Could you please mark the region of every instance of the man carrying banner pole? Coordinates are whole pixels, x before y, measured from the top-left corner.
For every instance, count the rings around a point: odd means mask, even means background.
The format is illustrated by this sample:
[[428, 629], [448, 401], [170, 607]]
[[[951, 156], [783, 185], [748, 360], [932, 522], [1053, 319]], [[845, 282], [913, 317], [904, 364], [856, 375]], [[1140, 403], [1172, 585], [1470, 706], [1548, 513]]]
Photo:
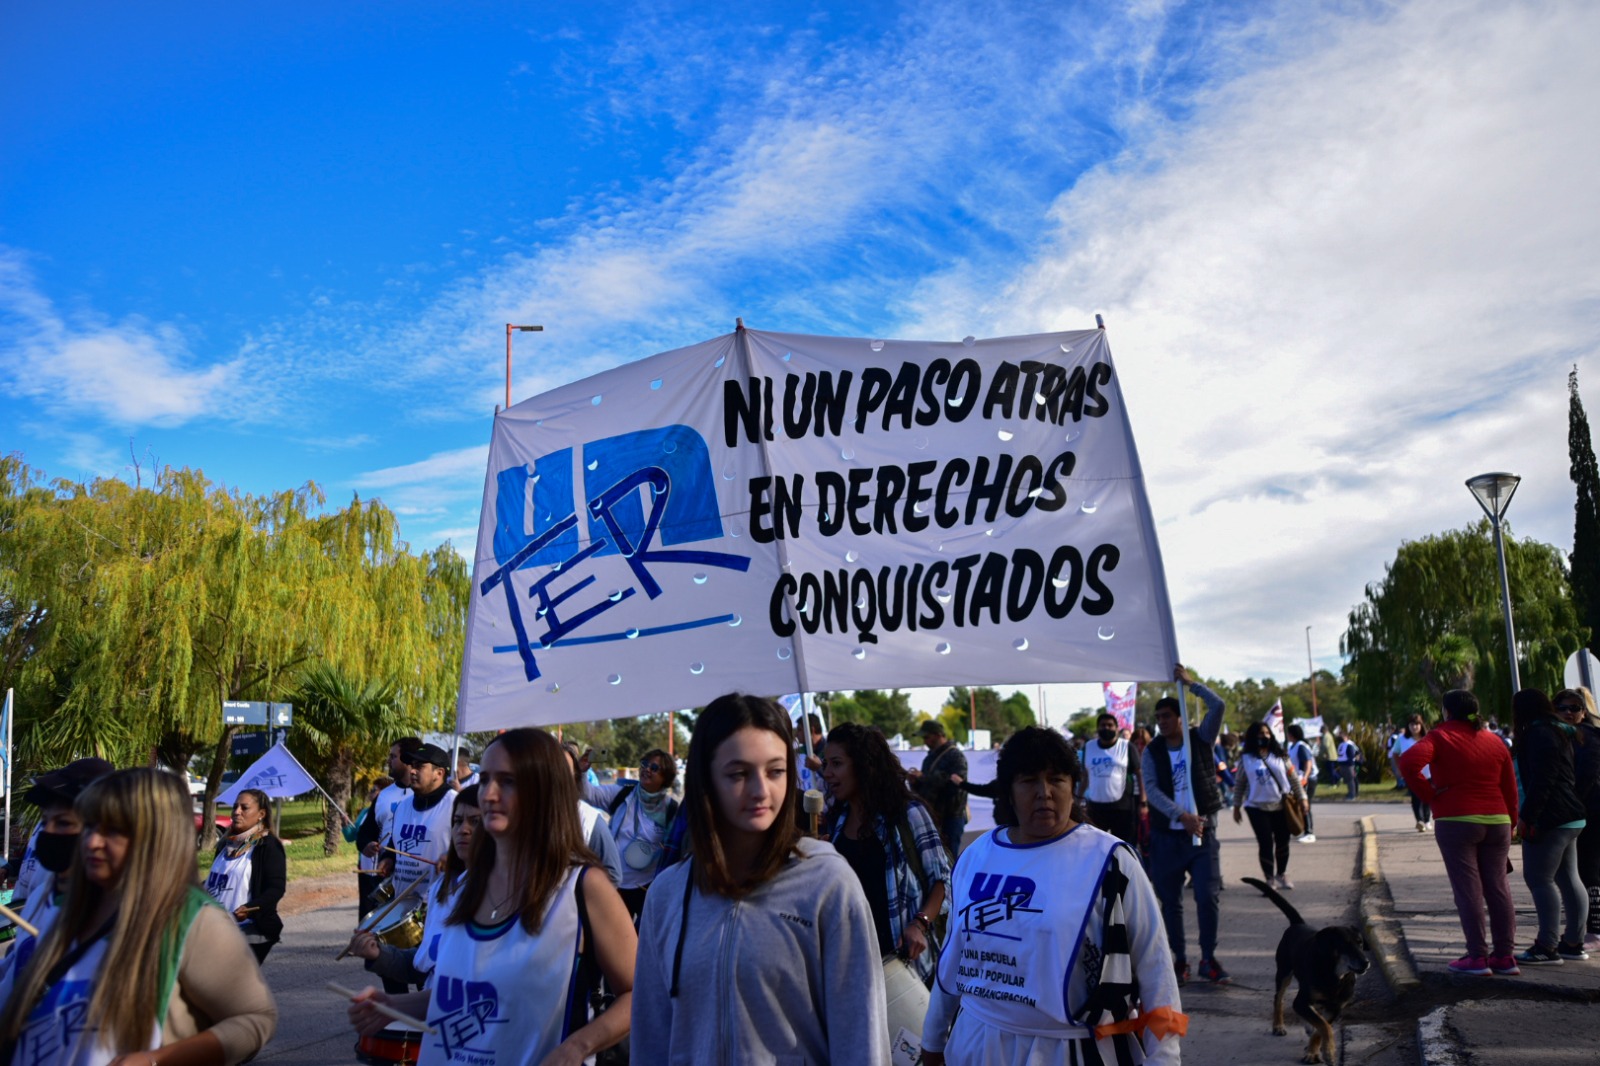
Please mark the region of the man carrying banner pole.
[[[1146, 748], [1143, 758], [1143, 779], [1151, 812], [1151, 871], [1180, 985], [1189, 979], [1183, 918], [1182, 891], [1186, 874], [1192, 877], [1201, 947], [1200, 976], [1219, 985], [1232, 980], [1216, 959], [1221, 881], [1220, 856], [1216, 817], [1223, 804], [1210, 757], [1223, 721], [1224, 702], [1178, 663], [1173, 671], [1180, 696], [1160, 699], [1154, 708], [1158, 733]], [[1199, 726], [1187, 728], [1183, 686], [1191, 686], [1208, 708]]]

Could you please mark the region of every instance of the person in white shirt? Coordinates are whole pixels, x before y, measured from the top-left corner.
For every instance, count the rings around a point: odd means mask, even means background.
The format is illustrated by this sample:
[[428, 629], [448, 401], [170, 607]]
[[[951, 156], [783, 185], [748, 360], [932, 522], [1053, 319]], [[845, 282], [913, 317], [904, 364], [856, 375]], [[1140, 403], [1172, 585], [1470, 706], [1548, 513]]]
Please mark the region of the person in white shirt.
[[[367, 988], [350, 1003], [349, 1019], [358, 1032], [372, 1036], [392, 1023], [376, 1006], [385, 1005], [425, 1019], [430, 1027], [421, 1049], [419, 1066], [527, 1066], [531, 1064], [576, 1064], [619, 1042], [628, 1033], [637, 938], [622, 901], [583, 842], [574, 776], [555, 737], [540, 729], [521, 728], [498, 735], [483, 752], [479, 796], [483, 832], [447, 917], [430, 923], [418, 955], [433, 973], [430, 990], [397, 997]], [[590, 1020], [589, 997], [600, 974], [616, 997], [609, 1008]]]
[[1414, 712], [1409, 718], [1403, 731], [1391, 740], [1388, 750], [1388, 755], [1395, 779], [1410, 795], [1417, 833], [1432, 831], [1432, 814], [1429, 806], [1406, 781], [1399, 767], [1399, 759], [1427, 733], [1427, 727], [1421, 715]]
[[1137, 845], [1138, 810], [1142, 796], [1141, 767], [1129, 740], [1119, 737], [1118, 720], [1111, 713], [1101, 713], [1096, 722], [1096, 738], [1083, 746], [1082, 757], [1086, 779], [1084, 798], [1090, 823], [1131, 845]]
[[1257, 720], [1245, 730], [1240, 761], [1240, 779], [1235, 791], [1233, 814], [1235, 823], [1242, 821], [1242, 812], [1247, 813], [1258, 845], [1258, 859], [1264, 880], [1280, 889], [1291, 891], [1294, 887], [1287, 874], [1290, 851], [1290, 829], [1286, 801], [1304, 803], [1304, 792], [1283, 749], [1272, 735], [1266, 722]]
[[412, 790], [396, 809], [391, 827], [393, 836], [395, 889], [397, 894], [410, 890], [417, 903], [426, 899], [442, 869], [443, 861], [450, 849], [450, 820], [453, 794], [446, 784], [451, 759], [438, 745], [423, 744], [405, 758], [411, 772]]
[[372, 867], [380, 877], [388, 877], [393, 871], [393, 859], [382, 851], [382, 847], [392, 847], [392, 819], [400, 804], [410, 793], [411, 769], [405, 758], [421, 747], [422, 741], [417, 737], [405, 737], [391, 744], [388, 755], [388, 769], [393, 782], [380, 791], [373, 804], [373, 815], [378, 825], [378, 839], [365, 846], [362, 853], [376, 865]]

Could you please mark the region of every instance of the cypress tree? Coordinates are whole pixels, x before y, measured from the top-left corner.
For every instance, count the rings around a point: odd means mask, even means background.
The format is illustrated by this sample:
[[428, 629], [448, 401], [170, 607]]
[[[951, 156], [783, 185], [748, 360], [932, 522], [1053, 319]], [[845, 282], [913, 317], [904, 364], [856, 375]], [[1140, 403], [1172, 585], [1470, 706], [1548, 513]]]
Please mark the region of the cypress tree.
[[1576, 487], [1575, 523], [1573, 550], [1570, 557], [1572, 586], [1580, 620], [1589, 630], [1588, 648], [1600, 655], [1600, 468], [1597, 464], [1585, 411], [1579, 393], [1576, 367], [1569, 373], [1569, 440], [1570, 476]]

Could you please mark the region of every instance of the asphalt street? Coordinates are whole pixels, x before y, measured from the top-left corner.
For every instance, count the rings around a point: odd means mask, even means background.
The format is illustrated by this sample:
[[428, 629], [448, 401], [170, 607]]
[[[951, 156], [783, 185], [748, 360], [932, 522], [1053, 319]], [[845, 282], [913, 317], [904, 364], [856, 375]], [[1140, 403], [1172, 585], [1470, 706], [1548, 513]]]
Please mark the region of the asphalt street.
[[[1288, 1037], [1269, 1035], [1274, 950], [1287, 921], [1268, 900], [1238, 879], [1259, 874], [1254, 841], [1247, 826], [1224, 819], [1221, 836], [1224, 874], [1228, 887], [1223, 894], [1219, 958], [1234, 978], [1225, 988], [1194, 979], [1184, 991], [1184, 1005], [1192, 1020], [1183, 1055], [1190, 1063], [1274, 1066], [1299, 1062], [1305, 1037], [1293, 1023]], [[264, 972], [279, 1002], [280, 1023], [277, 1035], [256, 1061], [282, 1066], [312, 1066], [355, 1062], [353, 1033], [346, 1024], [344, 1002], [324, 987], [329, 980], [359, 989], [368, 979], [358, 960], [334, 961], [355, 920], [353, 890], [348, 903], [287, 918], [284, 938], [266, 962]], [[1298, 887], [1288, 897], [1313, 925], [1355, 920], [1360, 816], [1396, 810], [1387, 804], [1340, 804], [1318, 805], [1318, 843], [1294, 846], [1289, 873]], [[1348, 1062], [1414, 1062], [1414, 1017], [1399, 1019], [1376, 967], [1360, 980], [1346, 1035]], [[1186, 909], [1191, 962], [1198, 962], [1192, 898]]]

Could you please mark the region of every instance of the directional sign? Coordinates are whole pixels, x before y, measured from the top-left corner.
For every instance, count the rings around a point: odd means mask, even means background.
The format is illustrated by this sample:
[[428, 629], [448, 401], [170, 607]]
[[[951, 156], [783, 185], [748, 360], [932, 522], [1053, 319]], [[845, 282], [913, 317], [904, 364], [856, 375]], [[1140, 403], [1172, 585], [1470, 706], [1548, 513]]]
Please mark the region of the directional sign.
[[286, 703], [270, 703], [262, 701], [225, 701], [223, 705], [224, 725], [274, 726], [287, 727], [293, 723], [293, 705]]
[[254, 701], [224, 701], [223, 706], [224, 725], [247, 725], [266, 726], [269, 722], [270, 705], [266, 702]]
[[235, 756], [261, 755], [265, 753], [268, 747], [266, 734], [259, 732], [250, 732], [234, 736], [231, 741], [231, 754]]

